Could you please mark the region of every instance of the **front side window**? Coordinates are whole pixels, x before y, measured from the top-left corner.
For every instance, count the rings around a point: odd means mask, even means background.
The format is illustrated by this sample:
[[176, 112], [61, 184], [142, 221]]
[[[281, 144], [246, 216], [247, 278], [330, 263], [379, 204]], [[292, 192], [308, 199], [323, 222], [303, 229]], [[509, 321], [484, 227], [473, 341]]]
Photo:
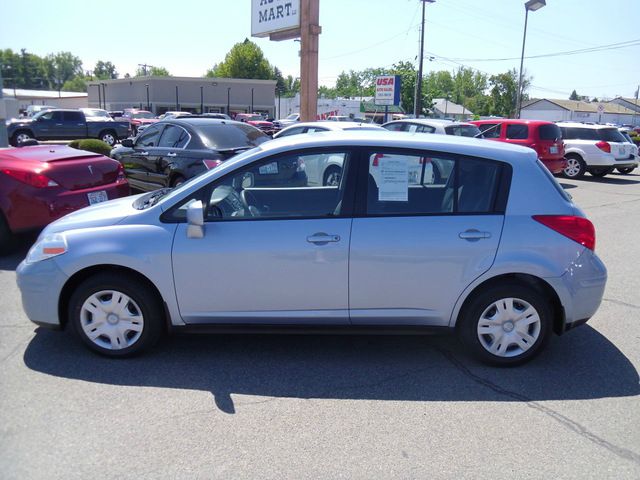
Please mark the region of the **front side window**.
[[[263, 219], [306, 218], [324, 218], [338, 216], [343, 212], [343, 196], [345, 188], [344, 174], [349, 170], [349, 156], [347, 152], [336, 151], [332, 152], [323, 151], [303, 154], [292, 153], [274, 156], [233, 172], [202, 189], [171, 212], [168, 217], [172, 221], [182, 221], [186, 216], [186, 208], [193, 200], [202, 200], [205, 208], [205, 221], [229, 221]], [[332, 178], [337, 181], [326, 183], [326, 178]]]
[[160, 137], [161, 131], [160, 127], [153, 126], [146, 129], [140, 136], [136, 141], [135, 146], [137, 148], [142, 148], [153, 147], [157, 146]]
[[512, 125], [507, 125], [506, 134], [507, 139], [528, 139], [528, 126], [520, 124], [510, 124]]
[[367, 215], [408, 215], [470, 213], [489, 213], [493, 211], [496, 197], [500, 170], [500, 163], [464, 158], [453, 159], [435, 155], [402, 154], [384, 151], [386, 152], [372, 152], [369, 157], [369, 171], [367, 185]]

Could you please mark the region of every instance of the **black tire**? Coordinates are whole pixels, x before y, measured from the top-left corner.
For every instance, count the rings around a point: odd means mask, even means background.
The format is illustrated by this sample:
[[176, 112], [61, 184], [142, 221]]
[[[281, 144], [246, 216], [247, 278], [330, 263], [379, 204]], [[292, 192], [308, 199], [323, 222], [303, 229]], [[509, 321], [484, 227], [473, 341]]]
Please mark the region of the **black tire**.
[[622, 174], [628, 174], [632, 172], [635, 168], [636, 167], [628, 167], [624, 168], [617, 168], [617, 171]]
[[586, 171], [586, 165], [583, 159], [579, 155], [575, 154], [569, 154], [565, 157], [567, 160], [568, 164], [562, 173], [565, 178], [574, 179], [580, 179], [585, 175]]
[[[536, 290], [530, 287], [516, 284], [505, 285], [491, 287], [478, 293], [466, 303], [458, 318], [457, 329], [460, 340], [470, 351], [473, 355], [484, 363], [495, 366], [515, 366], [528, 362], [541, 352], [548, 342], [552, 331], [552, 312], [549, 300]], [[510, 343], [516, 341], [520, 328], [513, 322], [507, 326], [508, 321], [503, 323], [498, 330], [499, 337], [495, 337], [489, 330], [483, 336], [479, 332], [479, 322], [484, 319], [486, 323], [494, 305], [508, 299], [513, 299], [513, 308], [518, 310], [514, 313], [521, 314], [524, 310], [518, 309], [527, 303], [534, 309], [538, 316], [539, 322], [522, 327], [531, 338], [527, 337], [525, 351], [519, 346]], [[497, 345], [498, 350], [504, 341], [507, 346], [503, 355], [497, 355], [490, 352], [488, 348]], [[525, 323], [530, 319], [530, 315], [521, 319]], [[488, 341], [492, 344], [487, 346]]]
[[2, 212], [0, 212], [0, 255], [9, 254], [12, 250], [14, 246], [14, 238], [10, 230]]
[[116, 146], [117, 140], [117, 135], [114, 131], [110, 130], [105, 131], [101, 132], [99, 136], [100, 140], [112, 147]]
[[174, 188], [179, 186], [180, 185], [185, 182], [185, 177], [181, 175], [176, 175], [171, 179], [170, 186]]
[[599, 178], [603, 177], [613, 172], [614, 168], [613, 167], [611, 168], [597, 168], [589, 170], [589, 173], [593, 176]]
[[[92, 276], [80, 284], [73, 293], [69, 301], [68, 320], [76, 334], [87, 347], [95, 352], [110, 357], [128, 357], [139, 353], [151, 347], [157, 342], [164, 330], [165, 319], [161, 301], [157, 294], [148, 284], [133, 276], [109, 272]], [[108, 333], [113, 333], [120, 323], [126, 328], [127, 322], [119, 318], [127, 314], [139, 322], [130, 321], [130, 325], [136, 324], [141, 331], [130, 330], [121, 335], [125, 342], [132, 342], [123, 348], [117, 337], [115, 342]], [[104, 311], [99, 307], [93, 308], [102, 312], [112, 310], [103, 320], [82, 307], [95, 294], [104, 307]], [[113, 301], [117, 292], [129, 298], [121, 302], [120, 315], [116, 314], [115, 321], [107, 317], [116, 312], [109, 302]], [[90, 339], [86, 333], [95, 325], [94, 332], [99, 328], [105, 333], [99, 335], [95, 340]], [[104, 345], [111, 345], [110, 349]]]
[[33, 139], [33, 137], [32, 133], [26, 130], [19, 130], [15, 132], [11, 138], [11, 143], [12, 145], [17, 147], [21, 143], [31, 139]]
[[341, 180], [342, 174], [342, 168], [335, 165], [328, 167], [325, 171], [323, 178], [323, 186], [339, 186]]

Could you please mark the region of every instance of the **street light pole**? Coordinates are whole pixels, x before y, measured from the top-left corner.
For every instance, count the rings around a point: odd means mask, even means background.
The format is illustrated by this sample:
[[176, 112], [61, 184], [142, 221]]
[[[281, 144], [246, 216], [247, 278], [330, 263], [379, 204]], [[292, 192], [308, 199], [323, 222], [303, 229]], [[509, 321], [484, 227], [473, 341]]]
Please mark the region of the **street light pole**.
[[254, 111], [254, 88], [251, 88], [251, 112], [249, 113], [253, 113]]
[[228, 87], [227, 90], [227, 110], [226, 114], [230, 116], [230, 95], [231, 87]]
[[107, 110], [106, 93], [106, 85], [105, 83], [101, 83], [103, 92], [102, 98], [104, 105], [104, 109]]
[[520, 119], [523, 78], [523, 64], [525, 48], [528, 17], [528, 11], [536, 11], [545, 6], [546, 4], [546, 0], [528, 0], [525, 4], [525, 19], [520, 66], [518, 85], [515, 117]]
[[203, 98], [203, 86], [200, 86], [200, 93], [201, 101], [200, 110], [200, 114], [204, 113], [203, 103], [204, 105]]
[[434, 3], [436, 0], [422, 0], [422, 10], [421, 33], [419, 65], [416, 82], [414, 105], [414, 116], [418, 119], [422, 111], [422, 87], [423, 67], [424, 45], [425, 16], [425, 7], [426, 3]]
[[176, 107], [176, 111], [179, 111], [179, 100], [178, 85], [175, 86], [175, 91]]

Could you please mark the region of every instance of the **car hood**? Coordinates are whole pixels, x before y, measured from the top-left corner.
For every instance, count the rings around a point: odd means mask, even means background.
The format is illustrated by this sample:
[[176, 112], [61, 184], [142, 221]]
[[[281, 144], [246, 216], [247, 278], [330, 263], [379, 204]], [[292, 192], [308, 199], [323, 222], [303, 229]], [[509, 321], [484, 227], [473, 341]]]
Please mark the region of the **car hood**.
[[134, 208], [133, 204], [136, 199], [144, 194], [126, 197], [105, 202], [86, 207], [71, 213], [48, 225], [43, 231], [41, 235], [56, 233], [72, 230], [90, 228], [110, 226], [120, 223], [131, 215], [139, 213], [141, 211]]
[[4, 122], [7, 126], [14, 125], [18, 125], [22, 124], [22, 125], [26, 124], [27, 125], [31, 124], [35, 121], [34, 120], [30, 118], [20, 119], [16, 119], [14, 118], [9, 121]]

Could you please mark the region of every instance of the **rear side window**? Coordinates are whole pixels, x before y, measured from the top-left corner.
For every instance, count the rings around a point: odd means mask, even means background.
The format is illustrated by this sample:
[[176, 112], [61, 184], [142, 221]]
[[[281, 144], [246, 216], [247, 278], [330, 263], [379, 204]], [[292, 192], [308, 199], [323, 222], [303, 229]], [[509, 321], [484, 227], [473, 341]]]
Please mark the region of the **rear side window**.
[[482, 135], [480, 129], [474, 125], [455, 125], [445, 127], [445, 131], [447, 135], [461, 136], [466, 137], [479, 137]]
[[220, 123], [208, 125], [197, 128], [200, 132], [202, 141], [207, 147], [218, 150], [257, 146], [266, 141], [270, 138], [257, 128], [250, 125], [245, 125]]
[[500, 138], [501, 132], [502, 124], [494, 123], [496, 124], [483, 124], [478, 127], [482, 133], [484, 138]]
[[528, 139], [528, 125], [513, 124], [511, 125], [507, 125], [506, 134], [507, 139]]
[[562, 130], [562, 135], [564, 139], [588, 140], [592, 140], [596, 141], [600, 140], [597, 133], [595, 129], [582, 128], [578, 127], [563, 127]]
[[604, 129], [599, 129], [597, 130], [599, 138], [604, 141], [611, 142], [624, 142], [626, 141], [622, 134], [615, 128], [608, 128]]
[[560, 129], [557, 125], [553, 124], [547, 124], [545, 125], [540, 125], [538, 131], [540, 140], [554, 141], [558, 141], [562, 139], [562, 133]]
[[84, 120], [84, 115], [80, 112], [64, 112], [64, 119], [65, 121], [74, 122], [83, 122]]
[[384, 128], [391, 131], [402, 131], [404, 125], [401, 123], [391, 123], [386, 125], [385, 124]]
[[369, 153], [369, 168], [367, 186], [366, 212], [370, 215], [411, 215], [465, 213], [492, 213], [494, 208], [501, 170], [500, 163], [466, 158], [453, 159], [385, 151]]

